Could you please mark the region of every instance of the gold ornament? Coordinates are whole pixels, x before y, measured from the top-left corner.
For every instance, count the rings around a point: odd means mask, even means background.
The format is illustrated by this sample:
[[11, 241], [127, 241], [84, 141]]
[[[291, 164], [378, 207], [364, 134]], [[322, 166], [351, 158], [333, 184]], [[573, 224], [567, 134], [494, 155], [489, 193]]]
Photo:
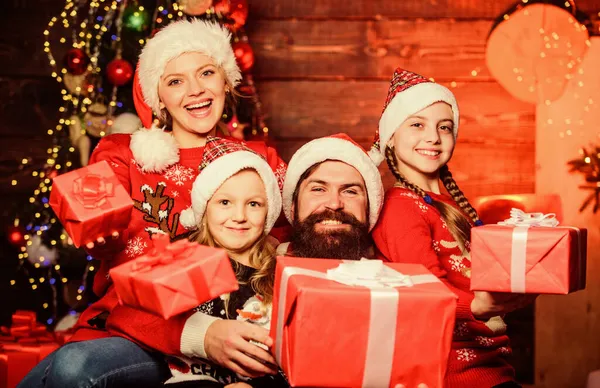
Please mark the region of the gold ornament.
[[107, 129], [108, 111], [108, 107], [104, 104], [100, 102], [96, 102], [88, 107], [87, 111], [84, 116], [84, 122], [85, 128], [88, 134], [97, 137], [101, 137], [105, 135]]
[[196, 16], [203, 14], [212, 6], [212, 0], [179, 0], [178, 3], [181, 8], [183, 12], [189, 15]]
[[80, 163], [82, 167], [88, 165], [91, 148], [91, 141], [82, 125], [81, 119], [78, 116], [74, 115], [70, 117], [69, 133], [69, 137], [72, 144], [78, 151], [80, 156]]

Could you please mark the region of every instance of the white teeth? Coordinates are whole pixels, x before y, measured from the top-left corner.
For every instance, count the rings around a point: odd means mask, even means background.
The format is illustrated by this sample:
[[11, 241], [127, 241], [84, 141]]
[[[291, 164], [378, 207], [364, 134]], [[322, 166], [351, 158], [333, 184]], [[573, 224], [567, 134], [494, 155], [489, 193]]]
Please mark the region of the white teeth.
[[320, 224], [329, 225], [341, 225], [342, 223], [341, 221], [335, 220], [324, 220], [320, 222], [322, 223]]
[[424, 155], [432, 156], [436, 156], [440, 154], [440, 152], [438, 151], [420, 150], [417, 151], [417, 152]]
[[194, 109], [201, 108], [207, 106], [212, 102], [210, 101], [205, 101], [205, 102], [192, 105], [187, 106], [187, 109]]

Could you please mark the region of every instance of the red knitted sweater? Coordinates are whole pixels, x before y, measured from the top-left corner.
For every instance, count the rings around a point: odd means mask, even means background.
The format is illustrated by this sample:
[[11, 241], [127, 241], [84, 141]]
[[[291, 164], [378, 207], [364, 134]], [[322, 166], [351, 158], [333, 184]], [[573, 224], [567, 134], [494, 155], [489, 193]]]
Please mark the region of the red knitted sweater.
[[[107, 244], [95, 248], [89, 253], [101, 262], [94, 279], [94, 291], [101, 299], [90, 306], [82, 313], [76, 326], [76, 331], [69, 341], [76, 341], [106, 337], [110, 335], [104, 327], [107, 318], [118, 303], [118, 299], [108, 273], [111, 268], [146, 253], [152, 245], [151, 234], [162, 232], [167, 233], [172, 238], [188, 232], [179, 222], [179, 213], [191, 205], [191, 190], [203, 155], [204, 147], [179, 149], [179, 161], [168, 167], [161, 173], [144, 173], [136, 161], [130, 148], [131, 134], [115, 134], [102, 139], [91, 156], [90, 164], [104, 160], [108, 161], [121, 183], [130, 194], [135, 204], [128, 228], [122, 232], [118, 240], [107, 239]], [[285, 171], [286, 165], [278, 156], [274, 149], [266, 146], [263, 142], [245, 142], [247, 146], [265, 157], [274, 171], [279, 168]], [[116, 326], [127, 326], [131, 324], [135, 310], [131, 309], [125, 313], [110, 318]], [[184, 322], [179, 322], [180, 330], [172, 335], [180, 336]], [[148, 319], [155, 320], [161, 324], [163, 320], [149, 315]], [[174, 340], [177, 344], [175, 351], [179, 349], [179, 337]], [[272, 233], [278, 238], [276, 227]], [[94, 321], [95, 316], [101, 318]]]
[[[473, 316], [470, 306], [474, 296], [470, 289], [470, 280], [463, 274], [465, 268], [470, 268], [470, 259], [462, 253], [437, 209], [428, 204], [419, 196], [404, 188], [394, 187], [387, 192], [379, 221], [372, 233], [377, 250], [378, 258], [385, 261], [423, 264], [434, 274], [440, 278], [458, 297], [457, 316], [445, 385], [448, 388], [461, 387], [488, 388], [514, 379], [514, 371], [505, 358], [511, 351], [508, 338], [505, 334], [506, 326], [500, 317], [495, 317], [486, 322], [478, 320]], [[446, 195], [429, 194], [433, 199], [457, 206], [452, 198]]]

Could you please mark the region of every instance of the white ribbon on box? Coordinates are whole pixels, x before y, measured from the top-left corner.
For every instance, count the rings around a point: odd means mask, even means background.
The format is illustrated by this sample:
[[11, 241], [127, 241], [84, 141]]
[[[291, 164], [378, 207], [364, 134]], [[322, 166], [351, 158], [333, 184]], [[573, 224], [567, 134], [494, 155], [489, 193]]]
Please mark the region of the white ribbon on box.
[[328, 270], [327, 273], [296, 267], [285, 267], [282, 274], [279, 290], [278, 311], [275, 342], [276, 350], [276, 360], [281, 366], [283, 348], [282, 343], [285, 306], [289, 279], [297, 274], [335, 281], [350, 286], [361, 286], [369, 288], [371, 297], [367, 347], [362, 387], [377, 388], [390, 385], [393, 362], [399, 293], [395, 287], [411, 287], [418, 284], [431, 283], [441, 281], [432, 274], [419, 275], [413, 276], [405, 275], [385, 265], [379, 260], [368, 260], [364, 259], [360, 261], [344, 261], [338, 267]]
[[498, 222], [499, 225], [508, 226], [515, 226], [512, 235], [511, 268], [510, 279], [511, 277], [511, 291], [514, 293], [525, 293], [526, 287], [526, 256], [528, 232], [529, 228], [533, 226], [542, 227], [556, 227], [559, 223], [554, 213], [545, 214], [540, 212], [534, 213], [526, 213], [520, 209], [512, 208], [510, 212], [510, 218], [504, 221]]

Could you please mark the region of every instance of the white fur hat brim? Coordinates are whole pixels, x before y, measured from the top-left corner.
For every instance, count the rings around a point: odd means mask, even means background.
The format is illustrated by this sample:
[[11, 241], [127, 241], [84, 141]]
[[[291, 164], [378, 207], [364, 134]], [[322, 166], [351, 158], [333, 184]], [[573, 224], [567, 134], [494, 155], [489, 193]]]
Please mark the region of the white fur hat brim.
[[398, 128], [407, 118], [416, 113], [437, 102], [445, 102], [451, 106], [453, 114], [454, 128], [453, 127], [455, 139], [458, 135], [459, 117], [459, 109], [455, 98], [452, 92], [445, 87], [439, 84], [431, 82], [423, 82], [410, 87], [407, 89], [397, 93], [385, 109], [379, 122], [379, 132], [380, 142], [379, 151], [385, 159], [385, 150], [388, 143]]
[[191, 193], [192, 206], [182, 212], [180, 219], [181, 224], [188, 229], [194, 229], [199, 225], [206, 210], [207, 203], [223, 183], [232, 176], [244, 169], [253, 169], [259, 174], [265, 186], [268, 205], [265, 226], [265, 234], [269, 233], [277, 220], [281, 212], [282, 200], [277, 179], [268, 163], [260, 156], [250, 151], [236, 151], [219, 157], [213, 161], [200, 172], [193, 185]]
[[139, 81], [145, 101], [150, 108], [157, 114], [160, 110], [160, 100], [158, 94], [158, 84], [166, 66], [169, 61], [185, 53], [199, 52], [211, 57], [215, 65], [223, 69], [226, 77], [232, 86], [237, 86], [242, 78], [230, 41], [230, 32], [224, 27], [216, 23], [198, 20], [181, 20], [172, 23], [160, 30], [150, 39], [142, 50], [139, 59]]
[[376, 166], [364, 150], [350, 141], [335, 137], [323, 137], [309, 142], [304, 145], [294, 154], [289, 163], [284, 183], [283, 194], [283, 210], [288, 221], [293, 224], [292, 208], [293, 204], [293, 196], [302, 174], [315, 164], [329, 160], [341, 161], [355, 168], [360, 173], [364, 180], [369, 202], [369, 231], [374, 227], [378, 219], [383, 202], [384, 191], [380, 173]]
[[135, 161], [143, 172], [156, 173], [162, 172], [168, 167], [179, 161], [179, 147], [177, 142], [170, 132], [166, 132], [163, 128], [154, 125], [149, 129], [144, 129], [136, 131], [131, 135], [130, 147]]

